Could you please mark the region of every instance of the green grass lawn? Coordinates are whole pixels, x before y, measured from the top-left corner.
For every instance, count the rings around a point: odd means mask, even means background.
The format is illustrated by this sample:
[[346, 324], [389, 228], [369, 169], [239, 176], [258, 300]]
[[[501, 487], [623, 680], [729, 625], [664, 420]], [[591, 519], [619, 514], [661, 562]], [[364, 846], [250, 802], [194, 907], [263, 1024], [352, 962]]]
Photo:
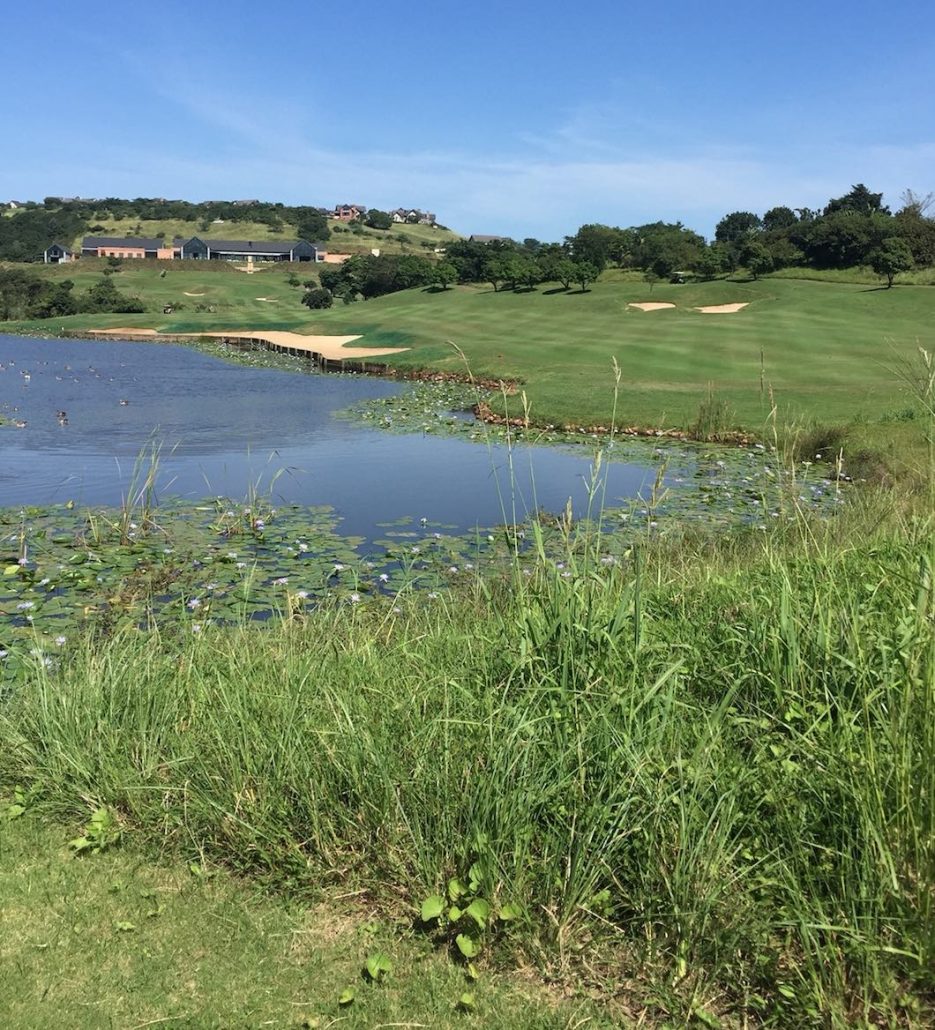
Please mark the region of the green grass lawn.
[[[405, 341], [414, 349], [389, 359], [395, 365], [427, 365], [457, 370], [461, 362], [446, 341], [460, 346], [476, 374], [522, 380], [537, 419], [583, 423], [607, 421], [612, 403], [612, 359], [618, 360], [622, 373], [619, 409], [623, 422], [684, 426], [691, 423], [707, 390], [712, 387], [727, 401], [742, 426], [761, 427], [771, 405], [763, 386], [771, 385], [783, 415], [830, 421], [879, 418], [906, 405], [892, 366], [915, 353], [916, 344], [930, 342], [935, 293], [926, 288], [869, 289], [862, 285], [767, 279], [756, 282], [717, 281], [695, 285], [648, 285], [632, 282], [600, 282], [589, 292], [494, 293], [490, 288], [464, 287], [436, 294], [415, 290], [316, 314], [313, 328], [323, 332], [360, 332], [368, 343]], [[693, 307], [745, 301], [750, 306], [734, 314], [699, 314]], [[648, 300], [675, 303], [677, 308], [645, 313], [628, 307], [628, 303]]]
[[[487, 974], [473, 985], [461, 969], [422, 941], [380, 919], [358, 898], [325, 904], [263, 897], [224, 874], [197, 875], [181, 864], [155, 861], [126, 846], [78, 858], [66, 845], [78, 830], [40, 822], [28, 815], [11, 822], [0, 821], [0, 1022], [7, 1028], [74, 1028], [157, 1025], [171, 1027], [324, 1027], [338, 1021], [344, 1027], [409, 1026], [567, 1027], [586, 1017], [589, 1028], [616, 1025], [587, 1002], [565, 1002], [532, 976]], [[368, 957], [380, 951], [390, 956], [394, 968], [383, 984], [370, 984], [361, 973]], [[456, 1005], [466, 990], [474, 995], [476, 1012], [460, 1013]], [[349, 987], [355, 999], [343, 1007], [338, 998]]]

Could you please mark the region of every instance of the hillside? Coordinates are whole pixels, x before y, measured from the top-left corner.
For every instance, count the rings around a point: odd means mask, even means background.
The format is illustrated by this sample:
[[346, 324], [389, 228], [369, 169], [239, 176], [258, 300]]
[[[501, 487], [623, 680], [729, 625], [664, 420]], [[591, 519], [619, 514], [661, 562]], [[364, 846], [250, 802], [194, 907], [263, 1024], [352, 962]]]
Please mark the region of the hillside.
[[[338, 220], [328, 219], [331, 236], [326, 245], [328, 251], [339, 253], [369, 253], [372, 248], [379, 248], [382, 253], [405, 253], [426, 254], [450, 241], [461, 237], [450, 230], [423, 225], [398, 225], [387, 231], [363, 227], [353, 230]], [[285, 222], [281, 231], [277, 232], [264, 223], [249, 221], [216, 221], [207, 229], [192, 221], [164, 220], [108, 219], [100, 223], [106, 227], [99, 235], [157, 237], [161, 232], [167, 238], [200, 236], [210, 238], [262, 240], [271, 239], [283, 240], [297, 238], [298, 232], [294, 225]], [[73, 246], [81, 245], [79, 238], [73, 241]]]
[[[299, 234], [294, 224], [285, 221], [278, 232], [265, 223], [251, 220], [215, 220], [206, 228], [196, 220], [116, 218], [99, 212], [89, 224], [95, 226], [95, 232], [82, 233], [65, 242], [77, 251], [84, 235], [127, 236], [153, 238], [162, 236], [170, 240], [175, 237], [188, 239], [195, 235], [211, 238], [261, 240], [272, 239], [283, 240], [296, 238]], [[337, 219], [327, 219], [331, 235], [326, 247], [331, 252], [355, 254], [370, 252], [372, 248], [379, 248], [382, 253], [431, 254], [436, 248], [461, 237], [451, 229], [415, 224], [401, 224], [385, 230], [362, 227], [352, 228]], [[2, 217], [16, 218], [19, 212], [3, 211]]]

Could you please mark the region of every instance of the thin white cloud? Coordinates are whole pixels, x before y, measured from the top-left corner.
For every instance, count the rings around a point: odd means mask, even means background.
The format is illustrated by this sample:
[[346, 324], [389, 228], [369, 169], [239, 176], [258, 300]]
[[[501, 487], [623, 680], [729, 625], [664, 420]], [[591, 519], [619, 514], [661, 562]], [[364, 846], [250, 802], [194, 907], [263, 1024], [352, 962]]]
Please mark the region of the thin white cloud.
[[[167, 108], [199, 124], [205, 144], [175, 149], [170, 143], [150, 152], [142, 166], [135, 147], [95, 140], [92, 149], [69, 155], [69, 184], [44, 182], [45, 168], [31, 178], [31, 191], [91, 195], [156, 195], [194, 199], [251, 196], [288, 203], [330, 204], [351, 199], [382, 208], [410, 204], [435, 211], [444, 223], [463, 232], [497, 232], [555, 240], [588, 220], [628, 226], [654, 220], [681, 221], [708, 235], [724, 212], [742, 209], [761, 212], [777, 204], [819, 207], [860, 180], [885, 193], [892, 204], [907, 185], [923, 193], [934, 188], [935, 142], [863, 148], [782, 140], [768, 146], [725, 133], [700, 142], [679, 137], [672, 126], [650, 125], [637, 106], [602, 105], [561, 112], [551, 133], [521, 135], [489, 155], [443, 149], [412, 153], [366, 147], [340, 148], [327, 146], [326, 118], [309, 106], [245, 88], [219, 91], [208, 81], [194, 81], [177, 66], [151, 85]], [[11, 196], [23, 195], [22, 181], [6, 188]]]

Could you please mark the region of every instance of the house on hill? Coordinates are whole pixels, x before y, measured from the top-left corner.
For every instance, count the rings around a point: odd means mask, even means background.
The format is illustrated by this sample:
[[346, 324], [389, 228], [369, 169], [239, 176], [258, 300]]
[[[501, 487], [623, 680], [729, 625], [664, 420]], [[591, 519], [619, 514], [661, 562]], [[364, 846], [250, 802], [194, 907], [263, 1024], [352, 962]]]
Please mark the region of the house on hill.
[[393, 222], [399, 224], [417, 224], [434, 225], [436, 221], [436, 217], [435, 213], [429, 212], [423, 212], [419, 209], [405, 209], [399, 208], [390, 212]]
[[324, 260], [324, 248], [303, 240], [291, 241], [266, 240], [260, 241], [205, 239], [194, 237], [186, 241], [179, 239], [175, 241], [176, 256], [181, 259], [196, 260], [257, 261], [263, 262], [276, 261], [319, 262]]
[[55, 264], [62, 263], [69, 263], [75, 260], [75, 256], [73, 252], [61, 244], [53, 243], [43, 253], [43, 262]]
[[171, 260], [175, 259], [218, 260], [259, 262], [276, 261], [319, 262], [324, 260], [324, 247], [302, 240], [291, 241], [269, 240], [261, 241], [206, 239], [196, 237], [186, 240], [177, 237], [170, 244], [160, 239], [95, 237], [87, 237], [82, 241], [81, 255], [86, 256]]
[[166, 240], [158, 238], [123, 238], [91, 236], [83, 238], [81, 249], [81, 256], [112, 257], [134, 259], [173, 259], [173, 246], [166, 246]]
[[367, 209], [364, 205], [348, 204], [337, 205], [331, 215], [334, 219], [344, 222], [349, 222], [361, 217], [366, 214]]

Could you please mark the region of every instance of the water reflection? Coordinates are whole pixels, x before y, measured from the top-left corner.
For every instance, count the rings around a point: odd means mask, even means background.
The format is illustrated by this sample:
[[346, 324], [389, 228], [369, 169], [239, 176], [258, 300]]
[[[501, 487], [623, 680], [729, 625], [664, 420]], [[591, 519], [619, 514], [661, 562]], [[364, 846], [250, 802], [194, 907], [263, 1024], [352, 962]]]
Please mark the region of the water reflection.
[[[181, 345], [29, 339], [0, 335], [0, 415], [26, 425], [0, 429], [0, 506], [73, 501], [80, 504], [117, 504], [129, 487], [135, 458], [155, 440], [161, 445], [159, 485], [164, 492], [195, 499], [218, 494], [243, 499], [253, 488], [271, 492], [280, 503], [332, 504], [344, 517], [344, 531], [372, 535], [377, 523], [410, 514], [463, 528], [491, 524], [541, 507], [558, 512], [570, 496], [579, 515], [587, 506], [588, 457], [556, 448], [522, 447], [515, 449], [511, 476], [506, 451], [459, 438], [386, 434], [338, 420], [335, 413], [364, 399], [390, 395], [405, 387], [375, 378], [305, 374], [266, 368], [243, 368]], [[651, 467], [619, 463], [609, 467], [606, 498], [615, 503], [646, 491], [654, 478]]]

